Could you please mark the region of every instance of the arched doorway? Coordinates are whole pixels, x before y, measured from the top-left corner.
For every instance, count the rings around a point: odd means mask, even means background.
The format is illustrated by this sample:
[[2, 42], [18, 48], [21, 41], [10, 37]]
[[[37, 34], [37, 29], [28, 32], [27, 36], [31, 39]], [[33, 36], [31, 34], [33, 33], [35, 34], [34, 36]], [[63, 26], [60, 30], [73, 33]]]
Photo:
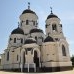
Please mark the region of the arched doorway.
[[34, 63], [36, 64], [36, 68], [39, 67], [39, 59], [37, 51], [34, 51]]

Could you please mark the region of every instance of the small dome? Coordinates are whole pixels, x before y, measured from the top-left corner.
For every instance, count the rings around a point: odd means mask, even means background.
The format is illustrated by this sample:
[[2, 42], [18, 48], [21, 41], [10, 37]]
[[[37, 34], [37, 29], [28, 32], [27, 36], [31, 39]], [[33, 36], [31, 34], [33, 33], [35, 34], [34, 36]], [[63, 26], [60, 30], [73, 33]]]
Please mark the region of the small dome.
[[26, 38], [25, 44], [37, 43], [35, 42], [37, 41], [33, 38], [28, 38], [27, 40]]
[[19, 28], [14, 29], [11, 33], [12, 34], [24, 34], [23, 30], [22, 29], [18, 27]]
[[35, 14], [35, 15], [37, 14], [33, 11], [29, 9], [27, 9], [23, 11], [22, 14], [29, 13]]
[[40, 29], [34, 28], [36, 29], [33, 29], [29, 32], [32, 33], [39, 32], [43, 33], [44, 32]]
[[54, 41], [52, 37], [49, 36], [45, 38], [47, 39], [44, 40], [44, 42], [54, 42]]
[[58, 18], [58, 16], [52, 13], [47, 17], [47, 19], [54, 18]]

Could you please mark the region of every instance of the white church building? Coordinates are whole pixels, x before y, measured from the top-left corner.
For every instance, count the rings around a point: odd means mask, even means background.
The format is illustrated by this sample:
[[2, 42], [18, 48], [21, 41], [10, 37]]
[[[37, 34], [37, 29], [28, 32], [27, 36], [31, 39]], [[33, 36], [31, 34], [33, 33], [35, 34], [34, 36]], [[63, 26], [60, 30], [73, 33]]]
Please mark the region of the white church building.
[[7, 49], [5, 49], [3, 54], [1, 54], [1, 61], [0, 70], [18, 71], [23, 72], [51, 72], [58, 71], [71, 70], [72, 68], [72, 62], [70, 60], [69, 48], [69, 44], [67, 43], [66, 38], [63, 33], [62, 28], [62, 24], [59, 22], [61, 21], [59, 17], [52, 12], [52, 8], [50, 13], [47, 17], [45, 23], [46, 23], [45, 26], [45, 32], [46, 32], [44, 35], [43, 30], [42, 30], [38, 28], [38, 17], [36, 13], [30, 9], [30, 4], [29, 4], [27, 9], [25, 9], [22, 13], [19, 18], [20, 18], [19, 26], [11, 32], [10, 36], [9, 37]]

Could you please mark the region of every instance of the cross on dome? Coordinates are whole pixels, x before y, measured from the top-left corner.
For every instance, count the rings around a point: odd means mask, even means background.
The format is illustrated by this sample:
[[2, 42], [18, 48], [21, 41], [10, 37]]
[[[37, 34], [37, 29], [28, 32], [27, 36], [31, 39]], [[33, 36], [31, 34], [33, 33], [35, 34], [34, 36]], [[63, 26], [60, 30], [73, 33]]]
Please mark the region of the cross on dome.
[[51, 15], [53, 12], [52, 11], [52, 7], [50, 7], [51, 11]]
[[30, 2], [28, 2], [28, 9], [30, 9]]

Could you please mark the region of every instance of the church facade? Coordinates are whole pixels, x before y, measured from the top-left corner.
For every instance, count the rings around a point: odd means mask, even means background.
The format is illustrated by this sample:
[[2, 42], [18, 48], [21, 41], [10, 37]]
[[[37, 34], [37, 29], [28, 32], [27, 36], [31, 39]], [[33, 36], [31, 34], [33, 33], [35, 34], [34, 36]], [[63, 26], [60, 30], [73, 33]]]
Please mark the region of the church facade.
[[66, 38], [63, 33], [62, 28], [62, 24], [60, 23], [60, 19], [57, 15], [53, 14], [52, 9], [51, 8], [51, 12], [47, 17], [45, 23], [46, 23], [45, 26], [46, 34], [43, 33], [43, 30], [39, 29], [38, 26], [38, 17], [35, 12], [30, 9], [30, 6], [28, 6], [28, 9], [25, 9], [20, 16], [20, 20], [19, 25], [17, 28], [12, 31], [9, 37], [8, 45], [7, 49], [5, 49], [3, 54], [1, 54], [1, 62], [0, 69], [3, 70], [22, 71], [20, 72], [51, 72], [56, 71], [71, 70], [72, 68], [72, 62], [70, 60], [69, 47], [68, 47], [69, 45], [66, 40]]

